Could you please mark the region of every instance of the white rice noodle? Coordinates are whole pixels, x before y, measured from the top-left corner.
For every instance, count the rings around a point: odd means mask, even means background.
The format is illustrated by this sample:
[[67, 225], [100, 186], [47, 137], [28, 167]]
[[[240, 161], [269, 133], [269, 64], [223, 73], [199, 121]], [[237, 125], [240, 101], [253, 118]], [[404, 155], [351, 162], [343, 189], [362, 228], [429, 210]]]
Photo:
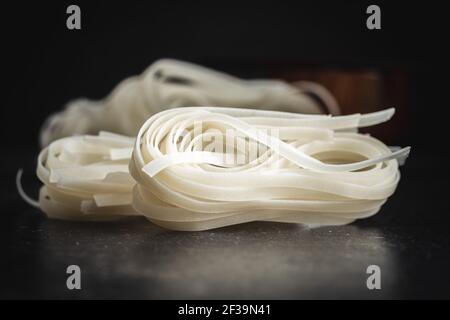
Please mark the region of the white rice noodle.
[[[409, 147], [392, 151], [380, 141], [370, 136], [357, 133], [357, 128], [378, 124], [389, 120], [394, 113], [394, 109], [363, 115], [336, 116], [311, 115], [233, 108], [194, 107], [169, 110], [158, 113], [145, 122], [137, 136], [130, 165], [130, 173], [137, 182], [133, 190], [133, 207], [153, 222], [169, 229], [193, 231], [209, 229], [252, 221], [274, 221], [305, 224], [310, 226], [341, 225], [375, 214], [394, 192], [400, 179], [399, 161], [404, 161], [409, 153]], [[249, 147], [244, 149], [237, 144], [231, 152], [204, 151], [204, 142], [222, 136], [220, 141], [239, 138], [248, 143]], [[253, 147], [265, 147], [266, 151], [242, 163], [230, 163], [227, 159], [249, 150]], [[195, 124], [202, 123], [202, 130], [195, 130]], [[275, 130], [278, 136], [266, 134]]]
[[135, 137], [141, 125], [151, 116], [161, 111], [171, 108], [201, 105], [212, 105], [226, 107], [239, 106], [243, 108], [274, 109], [303, 113], [339, 113], [339, 107], [335, 99], [325, 88], [318, 84], [310, 82], [301, 82], [294, 86], [279, 80], [243, 80], [226, 74], [193, 64], [176, 60], [164, 59], [154, 63], [140, 75], [128, 78], [123, 81], [104, 99], [97, 101], [86, 99], [78, 99], [70, 102], [63, 111], [50, 115], [41, 129], [40, 140], [42, 147], [57, 139], [77, 134], [96, 134], [101, 131], [108, 131]]

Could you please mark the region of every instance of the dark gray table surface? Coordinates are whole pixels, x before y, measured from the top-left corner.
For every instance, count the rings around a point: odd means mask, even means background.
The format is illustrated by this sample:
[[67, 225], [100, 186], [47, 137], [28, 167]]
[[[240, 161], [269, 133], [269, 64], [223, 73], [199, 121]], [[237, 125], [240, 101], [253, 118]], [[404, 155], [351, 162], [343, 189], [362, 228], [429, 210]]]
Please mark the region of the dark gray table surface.
[[[20, 157], [13, 158], [2, 166], [3, 189], [2, 194], [3, 207], [1, 229], [0, 298], [121, 298], [232, 299], [375, 298], [449, 298], [450, 240], [448, 226], [447, 181], [448, 171], [439, 176], [429, 174], [429, 167], [434, 158], [418, 157], [403, 168], [402, 181], [396, 193], [377, 216], [348, 226], [307, 229], [299, 225], [258, 222], [201, 232], [176, 232], [163, 229], [142, 218], [136, 218], [110, 223], [82, 223], [48, 220], [37, 210], [22, 202], [15, 190], [14, 183], [15, 167], [33, 168], [34, 159], [30, 152], [21, 150]], [[70, 291], [66, 288], [66, 267], [73, 264], [79, 265], [82, 273], [82, 289]], [[366, 286], [366, 268], [373, 263], [381, 268], [381, 290], [368, 290]], [[39, 184], [29, 169], [24, 178], [25, 188], [35, 194]]]

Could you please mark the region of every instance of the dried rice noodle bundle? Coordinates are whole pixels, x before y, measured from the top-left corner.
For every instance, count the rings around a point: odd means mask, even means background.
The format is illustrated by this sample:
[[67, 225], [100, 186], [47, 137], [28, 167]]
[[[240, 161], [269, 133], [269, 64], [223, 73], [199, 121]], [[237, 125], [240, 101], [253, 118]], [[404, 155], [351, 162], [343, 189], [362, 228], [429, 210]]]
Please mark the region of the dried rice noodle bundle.
[[102, 132], [97, 136], [75, 136], [57, 140], [41, 151], [38, 158], [37, 175], [44, 184], [40, 191], [39, 200], [39, 207], [51, 218], [70, 220], [113, 220], [125, 215], [137, 215], [131, 204], [132, 187], [135, 183], [128, 171], [128, 166], [134, 139], [116, 134]]
[[290, 85], [285, 82], [276, 80], [244, 80], [216, 71], [189, 63], [173, 60], [164, 59], [156, 62], [140, 75], [128, 78], [121, 82], [105, 99], [98, 101], [80, 99], [70, 102], [63, 111], [52, 115], [47, 119], [41, 130], [40, 141], [43, 147], [56, 139], [76, 134], [96, 134], [101, 131], [108, 131], [131, 136], [135, 136], [141, 126], [151, 115], [170, 108], [200, 105], [211, 105], [227, 107], [237, 106], [264, 109], [277, 109], [302, 113], [339, 113], [339, 108], [333, 96], [321, 85], [309, 82], [301, 82], [296, 86]]
[[[137, 182], [133, 190], [133, 206], [151, 221], [166, 228], [178, 230], [204, 230], [252, 221], [274, 221], [306, 224], [312, 226], [348, 224], [355, 220], [368, 217], [378, 212], [389, 196], [393, 194], [400, 179], [399, 162], [404, 160], [409, 153], [409, 147], [393, 152], [379, 140], [356, 132], [358, 128], [377, 124], [389, 120], [395, 112], [391, 109], [364, 115], [357, 114], [337, 117], [233, 108], [194, 107], [169, 110], [158, 113], [145, 122], [138, 134], [130, 164], [130, 173]], [[259, 150], [252, 159], [247, 155], [254, 149]], [[212, 140], [218, 141], [211, 149]], [[240, 154], [242, 162], [236, 161]]]

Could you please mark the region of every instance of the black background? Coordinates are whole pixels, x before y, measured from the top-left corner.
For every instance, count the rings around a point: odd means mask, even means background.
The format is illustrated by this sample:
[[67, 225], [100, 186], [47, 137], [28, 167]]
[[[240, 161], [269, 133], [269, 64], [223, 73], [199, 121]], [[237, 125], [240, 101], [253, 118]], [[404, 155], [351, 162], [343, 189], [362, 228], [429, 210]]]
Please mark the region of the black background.
[[[423, 274], [433, 280], [419, 282], [428, 284], [426, 297], [448, 297], [448, 286], [443, 285], [439, 274], [448, 263], [450, 214], [448, 196], [448, 87], [447, 56], [443, 49], [449, 37], [444, 8], [439, 2], [376, 2], [382, 10], [382, 30], [371, 31], [366, 28], [366, 8], [372, 2], [356, 1], [329, 2], [321, 1], [235, 1], [130, 1], [119, 3], [108, 1], [76, 1], [82, 12], [82, 30], [72, 31], [66, 28], [66, 7], [73, 2], [30, 1], [1, 4], [1, 22], [3, 63], [2, 118], [2, 202], [5, 254], [10, 264], [4, 267], [14, 275], [15, 264], [26, 262], [28, 258], [17, 254], [26, 245], [18, 227], [30, 227], [30, 221], [35, 221], [34, 212], [21, 202], [15, 190], [14, 179], [17, 168], [22, 167], [33, 172], [38, 149], [38, 130], [47, 115], [75, 97], [103, 98], [121, 79], [141, 72], [156, 59], [167, 57], [190, 61], [228, 72], [241, 77], [270, 77], [275, 68], [297, 66], [335, 67], [351, 69], [403, 67], [413, 80], [409, 108], [412, 116], [407, 132], [399, 137], [391, 137], [389, 143], [412, 146], [411, 156], [402, 170], [402, 180], [396, 193], [378, 216], [357, 223], [359, 227], [396, 228], [390, 234], [404, 234], [399, 243], [410, 250], [405, 263], [424, 267]], [[29, 174], [25, 179], [29, 193], [35, 193], [39, 184]], [[22, 282], [10, 296], [6, 290], [2, 296], [28, 297], [21, 290], [27, 285]], [[418, 274], [415, 270], [407, 281], [414, 292], [422, 292], [414, 283]], [[24, 234], [28, 241], [34, 237]], [[427, 260], [430, 255], [436, 259]]]
[[[141, 73], [146, 67], [159, 58], [170, 57], [202, 64], [244, 77], [270, 76], [273, 68], [304, 66], [355, 68], [366, 67], [388, 68], [393, 66], [406, 68], [414, 82], [412, 103], [408, 107], [414, 109], [414, 128], [406, 141], [393, 141], [406, 144], [429, 146], [429, 136], [435, 135], [445, 119], [439, 115], [446, 111], [444, 96], [446, 74], [443, 68], [446, 56], [443, 50], [448, 33], [445, 27], [445, 11], [435, 3], [395, 2], [378, 2], [382, 7], [382, 30], [371, 31], [365, 28], [367, 1], [320, 1], [283, 1], [277, 2], [257, 1], [196, 1], [195, 3], [166, 1], [131, 1], [126, 3], [103, 1], [77, 2], [82, 9], [82, 30], [72, 31], [65, 27], [67, 15], [65, 11], [70, 2], [61, 1], [56, 4], [51, 1], [8, 4], [2, 6], [2, 37], [5, 68], [4, 77], [7, 85], [2, 118], [12, 119], [2, 126], [2, 134], [6, 135], [17, 127], [18, 122], [23, 123], [25, 142], [30, 146], [36, 146], [38, 129], [47, 115], [75, 97], [101, 98], [107, 95], [115, 85], [128, 76]], [[429, 135], [424, 135], [425, 129], [434, 131]]]

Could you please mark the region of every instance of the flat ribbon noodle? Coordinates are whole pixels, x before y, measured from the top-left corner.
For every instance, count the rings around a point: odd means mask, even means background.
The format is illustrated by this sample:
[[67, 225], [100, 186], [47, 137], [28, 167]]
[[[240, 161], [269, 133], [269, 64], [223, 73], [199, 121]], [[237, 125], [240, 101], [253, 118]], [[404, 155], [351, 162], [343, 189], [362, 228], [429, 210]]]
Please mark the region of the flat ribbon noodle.
[[[153, 222], [169, 229], [182, 230], [203, 230], [257, 220], [301, 223], [312, 226], [348, 224], [357, 219], [368, 217], [378, 212], [389, 196], [394, 193], [400, 178], [398, 166], [409, 154], [409, 147], [392, 151], [378, 139], [352, 131], [360, 127], [378, 124], [389, 120], [394, 113], [394, 108], [365, 115], [358, 114], [346, 116], [305, 115], [283, 112], [233, 108], [203, 107], [187, 107], [160, 112], [146, 121], [138, 133], [130, 163], [130, 173], [137, 182], [133, 190], [133, 207]], [[222, 142], [231, 137], [247, 143], [249, 148], [237, 145], [227, 152], [214, 150], [204, 151], [204, 143], [212, 137], [220, 137]], [[252, 148], [264, 146], [266, 150], [250, 160], [246, 152]], [[244, 155], [244, 163], [226, 161], [228, 155], [235, 158], [239, 154]], [[266, 133], [276, 131], [278, 136]]]
[[39, 198], [39, 206], [49, 217], [67, 220], [113, 220], [130, 215], [138, 215], [132, 206], [132, 189], [135, 183], [128, 171], [128, 165], [132, 150], [134, 138], [132, 138], [106, 132], [102, 132], [97, 136], [74, 136], [57, 140], [42, 150], [38, 158], [37, 176], [44, 184], [41, 188]]

